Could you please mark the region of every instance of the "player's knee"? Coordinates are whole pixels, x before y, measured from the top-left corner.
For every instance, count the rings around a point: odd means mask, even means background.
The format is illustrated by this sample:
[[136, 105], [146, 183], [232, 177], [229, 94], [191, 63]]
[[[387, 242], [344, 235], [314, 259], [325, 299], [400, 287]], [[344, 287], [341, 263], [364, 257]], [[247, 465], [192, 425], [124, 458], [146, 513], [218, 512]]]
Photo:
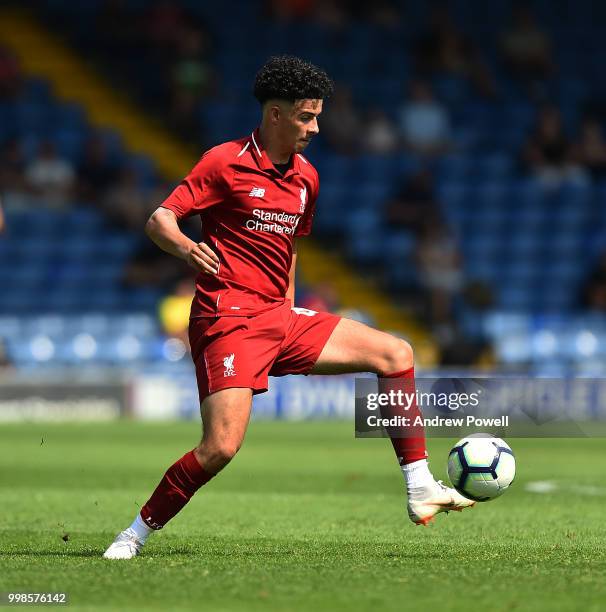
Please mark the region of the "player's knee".
[[414, 359], [413, 350], [410, 344], [404, 340], [392, 336], [390, 342], [386, 345], [386, 350], [383, 356], [383, 361], [380, 373], [385, 375], [403, 371], [412, 367], [414, 363]]
[[212, 455], [213, 463], [221, 469], [229, 463], [237, 453], [241, 445], [231, 440], [223, 440], [214, 447]]
[[213, 473], [216, 473], [223, 469], [233, 458], [237, 453], [241, 445], [234, 441], [227, 439], [217, 441], [203, 441], [199, 446], [197, 450], [197, 455], [201, 465], [207, 470]]

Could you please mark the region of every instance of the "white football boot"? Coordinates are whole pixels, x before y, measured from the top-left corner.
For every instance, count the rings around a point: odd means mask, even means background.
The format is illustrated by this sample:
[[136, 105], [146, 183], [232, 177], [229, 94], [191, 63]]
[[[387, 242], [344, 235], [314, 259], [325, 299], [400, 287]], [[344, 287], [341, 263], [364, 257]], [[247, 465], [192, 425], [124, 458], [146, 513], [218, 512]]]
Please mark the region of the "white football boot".
[[143, 547], [143, 543], [138, 539], [135, 533], [132, 529], [128, 528], [127, 529], [118, 534], [114, 541], [105, 552], [103, 557], [107, 559], [130, 559], [138, 555]]
[[427, 526], [439, 512], [448, 512], [452, 510], [459, 512], [468, 507], [473, 507], [477, 502], [466, 498], [453, 489], [446, 486], [440, 481], [434, 482], [434, 487], [427, 489], [427, 496], [421, 496], [417, 499], [409, 499], [408, 504], [408, 514], [411, 521], [418, 525], [422, 525]]

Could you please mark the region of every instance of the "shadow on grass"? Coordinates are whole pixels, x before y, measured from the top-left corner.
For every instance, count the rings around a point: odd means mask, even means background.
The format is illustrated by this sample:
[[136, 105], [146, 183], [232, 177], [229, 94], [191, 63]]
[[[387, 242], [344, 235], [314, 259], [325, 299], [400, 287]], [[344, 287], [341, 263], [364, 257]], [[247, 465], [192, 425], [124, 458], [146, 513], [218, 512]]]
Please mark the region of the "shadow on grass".
[[11, 559], [19, 557], [50, 557], [61, 558], [65, 557], [84, 558], [88, 558], [101, 557], [104, 551], [102, 549], [96, 550], [87, 550], [83, 551], [69, 550], [64, 551], [50, 550], [38, 550], [31, 549], [27, 550], [13, 550], [9, 552], [0, 552], [0, 559]]
[[[177, 537], [171, 542], [166, 539], [150, 542], [143, 551], [140, 559], [164, 559], [168, 558], [203, 559], [249, 559], [291, 561], [306, 559], [326, 559], [328, 546], [329, 557], [336, 558], [362, 559], [368, 562], [372, 560], [380, 562], [386, 559], [413, 562], [420, 559], [443, 559], [444, 551], [438, 546], [433, 546], [426, 542], [421, 545], [402, 542], [397, 545], [385, 542], [373, 542], [296, 540], [286, 541], [261, 536], [257, 539], [218, 538], [214, 537], [202, 538], [199, 543], [180, 543]], [[32, 558], [97, 558], [101, 559], [105, 548], [105, 543], [96, 548], [72, 549], [67, 546], [63, 550], [55, 548], [37, 548], [12, 546], [10, 550], [0, 551], [0, 560], [16, 559], [21, 557]]]

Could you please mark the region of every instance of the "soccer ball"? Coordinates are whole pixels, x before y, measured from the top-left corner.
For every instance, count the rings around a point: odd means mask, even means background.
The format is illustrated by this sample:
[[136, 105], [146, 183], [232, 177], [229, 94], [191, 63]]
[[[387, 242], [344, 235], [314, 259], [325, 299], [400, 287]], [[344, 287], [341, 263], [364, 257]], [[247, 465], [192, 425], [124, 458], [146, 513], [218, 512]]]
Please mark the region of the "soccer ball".
[[501, 439], [485, 434], [476, 434], [459, 440], [449, 453], [448, 462], [448, 475], [455, 489], [464, 496], [470, 499], [478, 501], [489, 501], [503, 494], [513, 481], [515, 476], [515, 459], [511, 448]]

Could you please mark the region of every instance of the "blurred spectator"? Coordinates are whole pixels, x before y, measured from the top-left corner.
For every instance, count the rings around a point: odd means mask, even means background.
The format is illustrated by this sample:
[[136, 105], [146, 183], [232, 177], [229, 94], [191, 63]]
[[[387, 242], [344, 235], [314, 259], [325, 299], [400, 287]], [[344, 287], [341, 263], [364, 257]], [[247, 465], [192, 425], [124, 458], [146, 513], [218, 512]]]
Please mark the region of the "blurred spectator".
[[163, 298], [160, 303], [158, 313], [159, 319], [163, 332], [168, 336], [178, 338], [189, 348], [188, 333], [189, 318], [192, 300], [195, 292], [195, 285], [193, 277], [188, 277], [179, 280], [174, 287], [172, 293]]
[[141, 53], [144, 46], [144, 32], [139, 23], [138, 13], [130, 6], [128, 0], [103, 0], [99, 13], [96, 20], [94, 32], [97, 38], [94, 46], [99, 46], [108, 58], [122, 57], [130, 59]]
[[478, 312], [486, 311], [493, 307], [495, 303], [495, 297], [491, 288], [486, 282], [479, 280], [472, 280], [465, 287], [463, 295], [465, 302], [473, 309]]
[[174, 257], [169, 256], [148, 239], [144, 239], [125, 269], [122, 283], [127, 287], [151, 287], [168, 289], [172, 287], [177, 281], [183, 277], [185, 263]]
[[425, 76], [446, 75], [457, 77], [467, 80], [477, 89], [480, 94], [487, 96], [493, 96], [495, 92], [494, 80], [476, 45], [467, 37], [462, 34], [454, 24], [446, 5], [441, 4], [434, 7], [431, 14], [429, 26], [416, 41], [413, 52], [416, 60], [417, 71]]
[[336, 152], [347, 155], [352, 155], [359, 151], [363, 126], [361, 118], [354, 106], [350, 89], [343, 85], [338, 85], [330, 101], [320, 119], [320, 129], [328, 142]]
[[586, 117], [583, 122], [579, 141], [575, 145], [574, 156], [583, 167], [596, 179], [600, 179], [606, 177], [606, 145], [601, 124], [596, 118], [590, 117]]
[[496, 306], [496, 300], [493, 289], [489, 283], [483, 280], [474, 279], [467, 282], [466, 283], [461, 294], [461, 300], [458, 300], [456, 305], [458, 317], [462, 330], [469, 340], [482, 341], [486, 340], [486, 319], [485, 314]]
[[581, 300], [582, 306], [590, 310], [606, 314], [606, 253], [603, 253], [593, 271], [589, 277], [582, 290]]
[[585, 176], [573, 154], [573, 148], [564, 131], [559, 110], [554, 107], [547, 107], [539, 113], [536, 126], [525, 148], [523, 156], [528, 170], [532, 173], [549, 187], [558, 187], [564, 180], [582, 180]]
[[376, 325], [376, 323], [369, 314], [361, 310], [347, 308], [343, 308], [340, 303], [339, 295], [332, 282], [321, 282], [312, 286], [306, 286], [300, 293], [296, 293], [296, 303], [297, 307], [305, 308], [316, 311], [329, 312], [370, 325]]
[[552, 55], [551, 42], [547, 34], [538, 27], [533, 14], [527, 6], [518, 6], [514, 11], [512, 25], [503, 33], [501, 41], [501, 49], [504, 60], [512, 75], [522, 80], [528, 81], [541, 80], [550, 76], [556, 70]]
[[98, 203], [102, 201], [108, 188], [116, 178], [116, 169], [108, 154], [106, 145], [102, 139], [96, 135], [90, 137], [85, 146], [82, 162], [78, 168], [78, 189], [80, 198], [85, 202]]
[[439, 224], [440, 220], [439, 210], [435, 198], [432, 176], [428, 170], [424, 169], [408, 177], [401, 185], [395, 197], [388, 201], [385, 212], [387, 222], [390, 226], [409, 230], [416, 235], [420, 235], [426, 226]]
[[13, 192], [24, 192], [26, 189], [26, 183], [24, 174], [25, 164], [21, 148], [20, 143], [15, 137], [4, 143], [4, 145], [0, 151], [0, 192], [5, 194]]
[[336, 311], [335, 314], [348, 319], [352, 320], [357, 321], [366, 325], [376, 327], [377, 323], [371, 315], [365, 311], [352, 308], [341, 308]]
[[159, 196], [155, 191], [148, 193], [139, 184], [139, 179], [135, 170], [128, 165], [119, 170], [116, 182], [108, 189], [101, 203], [103, 210], [113, 224], [122, 229], [140, 232], [149, 216], [158, 205]]
[[215, 88], [214, 77], [208, 55], [211, 44], [210, 39], [206, 32], [200, 29], [187, 28], [183, 30], [177, 49], [177, 57], [172, 66], [172, 78], [170, 110], [170, 121], [174, 129], [180, 136], [189, 140], [194, 139], [201, 140], [202, 131], [199, 116], [199, 105], [202, 99], [210, 95]]
[[265, 9], [270, 18], [274, 19], [283, 23], [290, 23], [308, 19], [312, 16], [315, 9], [316, 0], [267, 0]]
[[12, 369], [12, 364], [9, 357], [4, 340], [0, 337], [0, 371]]
[[182, 31], [177, 47], [177, 56], [173, 66], [173, 85], [177, 90], [189, 92], [197, 99], [210, 93], [212, 85], [212, 70], [207, 58], [210, 46], [210, 41], [203, 31], [192, 28], [187, 28]]
[[366, 4], [366, 11], [365, 20], [378, 26], [389, 30], [397, 29], [401, 24], [401, 15], [395, 3], [390, 0], [375, 0], [374, 2]]
[[434, 98], [433, 93], [429, 85], [422, 81], [417, 80], [412, 82], [408, 101], [402, 107], [400, 113], [400, 131], [405, 145], [416, 153], [431, 155], [442, 153], [448, 148], [450, 136], [450, 121], [446, 108]]
[[364, 147], [367, 152], [374, 154], [389, 154], [394, 152], [398, 148], [399, 140], [396, 127], [390, 120], [384, 111], [378, 108], [372, 108], [367, 114], [363, 139]]
[[169, 119], [172, 129], [182, 138], [189, 140], [193, 140], [202, 141], [203, 127], [200, 121], [199, 114], [199, 106], [197, 97], [192, 93], [183, 89], [176, 89], [172, 94], [171, 106], [169, 110]]
[[15, 97], [20, 89], [22, 81], [21, 73], [17, 59], [8, 49], [0, 45], [0, 100]]
[[343, 29], [348, 23], [350, 19], [347, 3], [342, 0], [322, 0], [315, 5], [315, 9], [314, 20], [320, 25], [337, 31]]
[[339, 307], [339, 302], [338, 295], [332, 283], [323, 282], [311, 287], [307, 287], [302, 293], [301, 297], [296, 296], [295, 302], [298, 307], [306, 308], [314, 311], [335, 312]]
[[4, 214], [1, 199], [0, 201], [0, 235], [5, 231], [6, 227]]
[[145, 18], [145, 28], [148, 37], [153, 46], [162, 49], [169, 49], [178, 43], [180, 37], [183, 30], [186, 26], [186, 18], [183, 7], [180, 3], [169, 0], [160, 0], [152, 4]]
[[428, 292], [430, 320], [435, 324], [451, 322], [453, 315], [453, 300], [461, 291], [463, 284], [463, 275], [459, 250], [455, 240], [443, 224], [427, 224], [424, 229], [417, 248], [417, 258], [421, 283]]
[[49, 141], [45, 141], [40, 144], [37, 156], [28, 164], [25, 170], [25, 175], [28, 185], [35, 194], [43, 199], [45, 203], [53, 207], [65, 207], [70, 201], [74, 184], [75, 172], [71, 163], [59, 156], [53, 143]]
[[494, 367], [494, 359], [491, 353], [490, 347], [487, 342], [481, 339], [471, 338], [455, 326], [447, 329], [438, 330], [438, 335], [437, 339], [440, 345], [440, 365], [446, 367], [476, 366], [485, 367]]

